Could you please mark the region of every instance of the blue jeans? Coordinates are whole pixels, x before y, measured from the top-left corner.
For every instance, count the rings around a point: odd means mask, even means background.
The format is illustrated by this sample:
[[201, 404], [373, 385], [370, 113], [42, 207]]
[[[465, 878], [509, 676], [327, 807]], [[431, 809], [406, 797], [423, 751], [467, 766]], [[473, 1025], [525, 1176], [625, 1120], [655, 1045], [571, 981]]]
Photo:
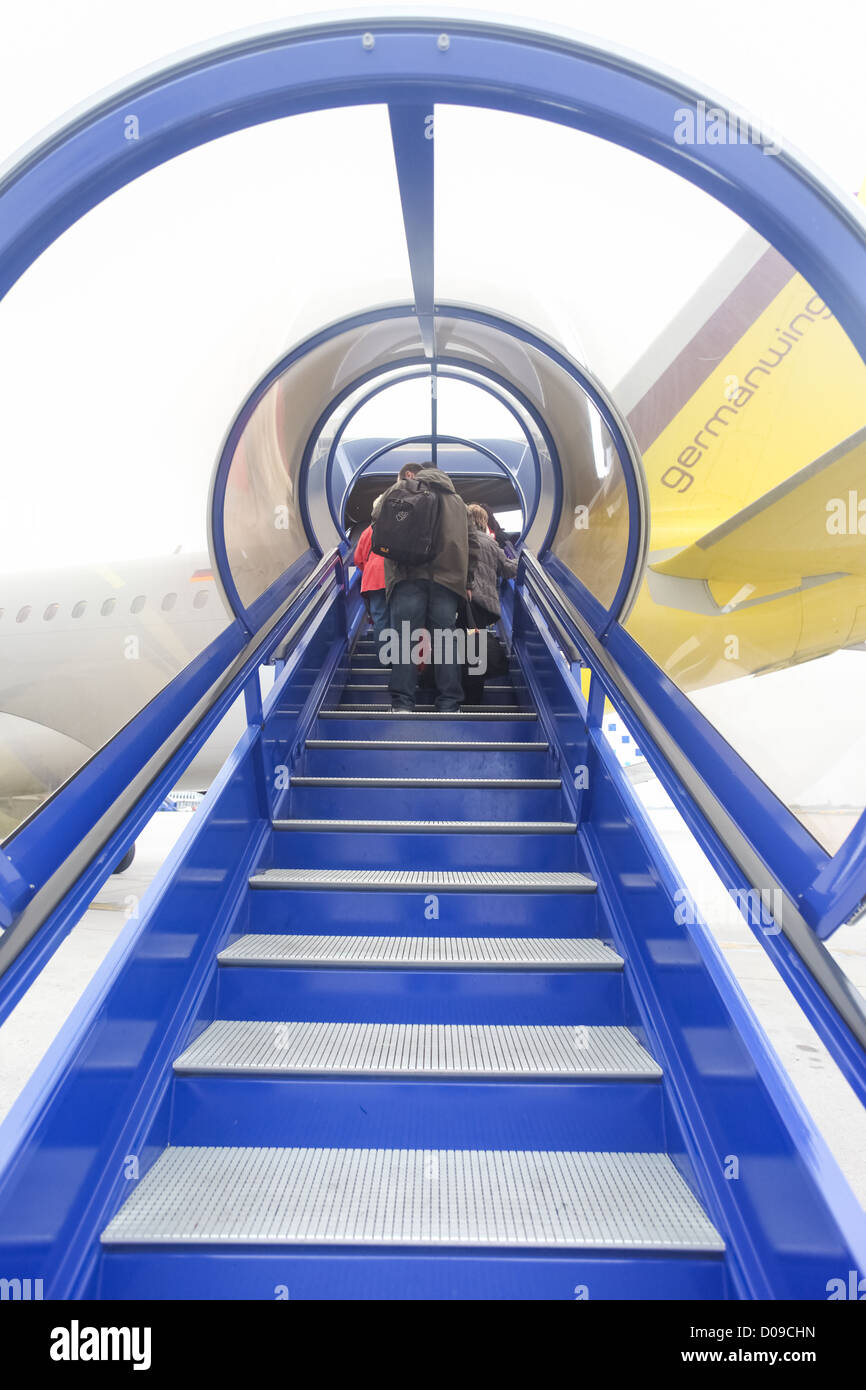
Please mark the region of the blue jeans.
[[[390, 603], [390, 625], [402, 638], [404, 621], [409, 624], [409, 632], [426, 627], [432, 635], [436, 630], [449, 631], [456, 628], [459, 598], [456, 593], [432, 580], [403, 580], [392, 589]], [[437, 689], [436, 708], [442, 710], [457, 710], [464, 701], [460, 670], [455, 662], [444, 660], [433, 665]], [[414, 709], [419, 668], [410, 660], [392, 665], [390, 689], [393, 706], [406, 709]], [[444, 653], [453, 655], [453, 644], [447, 641], [442, 644]], [[410, 652], [402, 650], [404, 644], [401, 640], [400, 656], [409, 657]]]
[[381, 631], [389, 626], [388, 607], [385, 589], [367, 591], [366, 596], [369, 604], [373, 630], [373, 638], [378, 653]]

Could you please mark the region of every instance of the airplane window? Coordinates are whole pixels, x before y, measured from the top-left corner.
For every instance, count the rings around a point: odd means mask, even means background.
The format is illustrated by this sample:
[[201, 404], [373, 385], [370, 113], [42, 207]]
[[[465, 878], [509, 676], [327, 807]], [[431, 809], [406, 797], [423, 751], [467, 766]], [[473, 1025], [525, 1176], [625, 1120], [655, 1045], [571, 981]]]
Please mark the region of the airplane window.
[[24, 605], [18, 612], [16, 618], [16, 622], [21, 623], [27, 620], [32, 610], [30, 605]]
[[102, 616], [107, 616], [112, 613], [116, 604], [116, 598], [110, 597], [103, 602], [100, 612]]
[[167, 593], [162, 600], [161, 607], [163, 611], [170, 611], [175, 605], [177, 598], [177, 593]]
[[43, 620], [48, 621], [52, 620], [56, 615], [59, 609], [59, 603], [52, 603], [47, 606], [43, 614]]
[[72, 609], [71, 617], [78, 618], [83, 615], [86, 610], [87, 602], [82, 600], [76, 602]]
[[196, 608], [202, 608], [207, 604], [209, 595], [207, 590], [199, 590], [195, 595], [193, 602], [193, 606]]
[[140, 612], [144, 606], [147, 598], [143, 595], [138, 595], [133, 600], [130, 606], [130, 611], [134, 614]]

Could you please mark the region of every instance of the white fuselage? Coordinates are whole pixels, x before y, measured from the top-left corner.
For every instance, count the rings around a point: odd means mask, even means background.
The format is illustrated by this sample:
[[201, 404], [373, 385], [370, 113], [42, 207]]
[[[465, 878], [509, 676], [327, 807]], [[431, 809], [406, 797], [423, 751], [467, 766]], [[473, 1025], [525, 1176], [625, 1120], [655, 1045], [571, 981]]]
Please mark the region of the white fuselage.
[[[152, 560], [132, 560], [9, 575], [0, 580], [0, 834], [7, 833], [107, 741], [219, 634], [229, 621], [205, 554], [183, 554]], [[205, 788], [242, 729], [242, 715], [227, 718], [186, 772], [181, 785]]]

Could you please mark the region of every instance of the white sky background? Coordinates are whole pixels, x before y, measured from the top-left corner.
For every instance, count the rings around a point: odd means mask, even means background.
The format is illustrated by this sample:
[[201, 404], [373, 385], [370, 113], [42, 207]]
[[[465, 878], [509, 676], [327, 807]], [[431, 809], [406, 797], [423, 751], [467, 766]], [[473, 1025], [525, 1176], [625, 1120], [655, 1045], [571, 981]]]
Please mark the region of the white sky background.
[[[71, 563], [204, 549], [206, 485], [226, 427], [256, 377], [299, 337], [332, 318], [411, 291], [384, 112], [321, 113], [251, 130], [199, 149], [141, 178], [93, 211], [42, 256], [0, 306], [0, 409], [2, 413], [0, 571], [45, 570]], [[494, 113], [444, 110], [436, 120], [438, 294], [485, 300], [565, 339], [612, 387], [736, 239], [741, 223], [674, 175], [585, 136]], [[641, 52], [750, 110], [853, 194], [866, 176], [866, 104], [862, 99], [866, 6], [862, 0], [727, 0], [723, 6], [686, 6], [679, 0], [538, 0], [529, 8], [476, 5], [473, 11], [557, 23]], [[140, 68], [186, 47], [260, 23], [331, 10], [330, 6], [249, 0], [153, 0], [136, 8], [104, 0], [30, 0], [3, 10], [0, 55], [0, 160], [68, 110]], [[862, 653], [837, 657], [832, 683], [836, 749], [859, 750], [838, 781], [830, 749], [807, 759], [809, 773], [780, 772], [792, 795], [806, 795], [807, 786], [836, 795], [864, 778]], [[791, 738], [803, 727], [802, 711], [815, 696], [816, 666], [739, 684], [735, 703], [729, 685], [703, 697], [717, 719], [752, 720], [757, 759], [781, 704], [790, 711]], [[393, 429], [406, 434], [428, 427], [408, 411]], [[370, 433], [387, 432], [387, 422], [370, 417]], [[370, 5], [340, 7], [370, 14]]]

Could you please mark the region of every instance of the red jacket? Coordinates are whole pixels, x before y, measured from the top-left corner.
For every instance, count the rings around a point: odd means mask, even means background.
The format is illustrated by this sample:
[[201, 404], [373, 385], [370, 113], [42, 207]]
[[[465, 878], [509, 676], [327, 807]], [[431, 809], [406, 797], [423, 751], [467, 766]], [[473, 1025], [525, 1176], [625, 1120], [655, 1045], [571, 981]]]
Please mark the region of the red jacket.
[[384, 561], [384, 557], [371, 551], [372, 531], [372, 526], [368, 526], [358, 540], [354, 556], [354, 564], [362, 570], [362, 579], [361, 588], [362, 592], [382, 589], [386, 588]]

